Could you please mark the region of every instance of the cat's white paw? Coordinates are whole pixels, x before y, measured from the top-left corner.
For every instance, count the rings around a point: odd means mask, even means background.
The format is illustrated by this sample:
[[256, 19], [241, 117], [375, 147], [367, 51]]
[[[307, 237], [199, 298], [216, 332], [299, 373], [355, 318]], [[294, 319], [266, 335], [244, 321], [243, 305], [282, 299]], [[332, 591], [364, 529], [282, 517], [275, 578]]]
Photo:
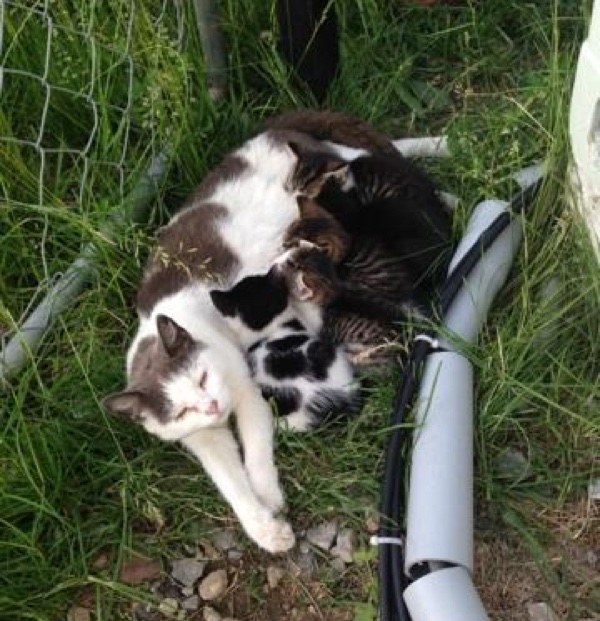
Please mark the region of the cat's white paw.
[[257, 518], [250, 523], [245, 524], [246, 531], [251, 538], [262, 548], [272, 553], [279, 553], [289, 551], [295, 544], [295, 536], [290, 524], [283, 520], [275, 518], [272, 515], [268, 514]]
[[246, 467], [252, 488], [264, 506], [271, 510], [274, 514], [282, 511], [285, 507], [285, 498], [279, 483], [277, 468], [269, 468], [263, 465], [252, 467], [246, 463]]
[[279, 486], [275, 487], [269, 487], [261, 486], [265, 489], [254, 489], [261, 502], [275, 514], [283, 511], [286, 505], [284, 495]]

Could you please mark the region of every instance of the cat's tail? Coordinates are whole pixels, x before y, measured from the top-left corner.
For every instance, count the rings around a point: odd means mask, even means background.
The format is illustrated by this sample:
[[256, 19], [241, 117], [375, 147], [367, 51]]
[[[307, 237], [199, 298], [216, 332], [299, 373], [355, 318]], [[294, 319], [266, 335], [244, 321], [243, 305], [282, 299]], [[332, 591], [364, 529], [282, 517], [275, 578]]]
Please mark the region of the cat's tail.
[[363, 121], [350, 115], [338, 112], [305, 109], [294, 111], [289, 111], [267, 120], [265, 124], [265, 129], [293, 130], [307, 134], [318, 140], [327, 140], [354, 148], [396, 153], [395, 149], [391, 141], [383, 134], [379, 132]]

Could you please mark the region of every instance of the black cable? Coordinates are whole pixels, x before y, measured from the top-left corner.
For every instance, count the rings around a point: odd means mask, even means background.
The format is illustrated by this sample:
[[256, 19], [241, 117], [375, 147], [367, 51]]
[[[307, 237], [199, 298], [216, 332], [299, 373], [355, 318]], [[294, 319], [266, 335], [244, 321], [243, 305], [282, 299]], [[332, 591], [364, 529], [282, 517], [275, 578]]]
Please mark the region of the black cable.
[[[379, 530], [379, 536], [400, 538], [402, 534], [401, 511], [405, 505], [405, 484], [406, 460], [404, 455], [410, 434], [404, 426], [408, 409], [417, 387], [425, 360], [431, 349], [430, 342], [419, 340], [413, 344], [395, 400], [392, 415], [393, 430], [386, 453], [384, 477], [381, 504], [381, 514], [382, 524]], [[467, 277], [486, 251], [509, 225], [514, 215], [524, 212], [531, 204], [541, 184], [541, 180], [518, 193], [510, 202], [510, 211], [501, 213], [480, 236], [458, 263], [445, 281], [440, 298], [439, 311], [441, 318], [446, 314]], [[404, 553], [402, 545], [384, 544], [380, 547], [379, 562], [380, 596], [379, 621], [410, 621], [410, 615], [404, 602], [403, 593], [409, 581], [404, 572]], [[430, 330], [429, 337], [435, 334]]]

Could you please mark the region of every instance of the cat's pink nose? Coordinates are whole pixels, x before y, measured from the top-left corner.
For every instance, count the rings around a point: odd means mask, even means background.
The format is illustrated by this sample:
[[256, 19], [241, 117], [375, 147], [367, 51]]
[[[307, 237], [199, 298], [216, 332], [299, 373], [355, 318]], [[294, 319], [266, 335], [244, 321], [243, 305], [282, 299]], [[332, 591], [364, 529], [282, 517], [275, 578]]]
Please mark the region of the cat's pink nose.
[[221, 413], [220, 412], [219, 404], [217, 400], [213, 399], [209, 404], [208, 408], [206, 410], [206, 414], [210, 414], [212, 415], [217, 414]]

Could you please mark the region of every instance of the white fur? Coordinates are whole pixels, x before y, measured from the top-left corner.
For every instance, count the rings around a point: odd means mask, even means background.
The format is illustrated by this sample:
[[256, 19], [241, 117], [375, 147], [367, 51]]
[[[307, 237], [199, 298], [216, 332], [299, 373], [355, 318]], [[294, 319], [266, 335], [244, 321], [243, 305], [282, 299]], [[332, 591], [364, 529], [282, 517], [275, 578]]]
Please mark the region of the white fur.
[[[352, 367], [341, 347], [337, 348], [336, 355], [328, 370], [326, 379], [317, 381], [308, 377], [300, 376], [290, 379], [277, 379], [264, 370], [264, 358], [268, 353], [268, 344], [264, 344], [254, 350], [252, 355], [256, 361], [256, 367], [254, 373], [254, 379], [257, 383], [279, 389], [294, 388], [302, 394], [302, 404], [299, 409], [281, 418], [280, 425], [288, 430], [301, 431], [306, 431], [314, 427], [314, 417], [306, 408], [310, 401], [316, 398], [319, 392], [326, 390], [331, 390], [349, 393], [354, 392], [357, 388]], [[274, 338], [279, 338], [298, 333], [282, 329], [271, 336]], [[311, 341], [308, 341], [299, 348], [305, 356]]]
[[248, 464], [244, 470], [239, 454], [239, 448], [231, 431], [225, 427], [199, 431], [183, 439], [182, 443], [201, 463], [223, 496], [231, 505], [248, 535], [261, 547], [273, 553], [286, 551], [295, 545], [295, 537], [289, 524], [283, 520], [275, 518], [273, 514], [282, 504], [282, 498], [275, 498], [275, 502], [270, 498], [265, 498], [261, 494], [257, 497], [258, 490], [252, 486], [249, 478]]
[[280, 253], [283, 237], [288, 227], [300, 215], [296, 197], [285, 191], [284, 184], [295, 165], [296, 158], [287, 146], [274, 143], [261, 134], [244, 145], [237, 153], [246, 160], [252, 169], [252, 175], [246, 174], [217, 188], [210, 200], [227, 206], [230, 215], [223, 223], [220, 229], [221, 234], [229, 246], [240, 259], [241, 270], [234, 277], [234, 283], [249, 275], [264, 273]]
[[[207, 370], [206, 392], [209, 400], [216, 399], [222, 411], [219, 415], [205, 415], [193, 412], [177, 420], [161, 423], [151, 416], [144, 417], [143, 425], [150, 432], [167, 441], [179, 440], [203, 465], [207, 473], [235, 512], [247, 533], [258, 545], [271, 552], [284, 552], [294, 545], [295, 540], [290, 525], [274, 516], [285, 504], [273, 458], [273, 429], [272, 412], [249, 373], [243, 354], [233, 343], [226, 327], [217, 320], [206, 320], [203, 296], [187, 288], [161, 301], [153, 311], [150, 322], [159, 314], [167, 314], [197, 339], [202, 339], [206, 346], [186, 369], [165, 385], [166, 392], [173, 402], [175, 412], [184, 405], [202, 406], [194, 378], [198, 378]], [[240, 439], [244, 452], [245, 464], [241, 459], [238, 447], [227, 425], [227, 416], [235, 410]]]

